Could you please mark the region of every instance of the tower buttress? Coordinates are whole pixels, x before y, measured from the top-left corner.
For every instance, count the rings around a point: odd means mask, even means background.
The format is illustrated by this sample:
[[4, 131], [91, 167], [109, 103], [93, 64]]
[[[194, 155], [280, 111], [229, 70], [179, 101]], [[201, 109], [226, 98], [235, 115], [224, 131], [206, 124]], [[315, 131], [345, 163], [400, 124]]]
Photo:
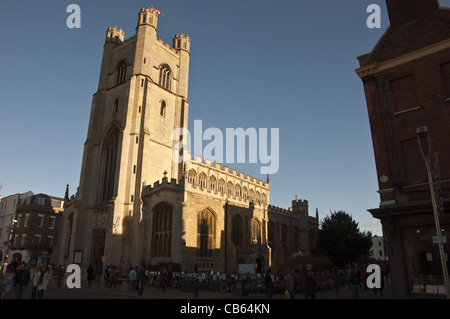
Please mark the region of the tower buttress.
[[100, 75], [98, 89], [100, 91], [108, 88], [109, 84], [108, 82], [109, 76], [111, 72], [111, 65], [113, 62], [113, 53], [114, 49], [121, 45], [123, 42], [125, 35], [124, 31], [116, 26], [108, 28], [106, 32], [105, 42], [104, 47]]
[[153, 51], [153, 45], [157, 40], [157, 31], [158, 13], [150, 8], [142, 8], [138, 14], [138, 21], [136, 31], [136, 48], [134, 60], [133, 74], [142, 74], [149, 75], [152, 71], [152, 58], [150, 55]]
[[176, 34], [173, 38], [173, 48], [178, 52], [179, 56], [179, 81], [178, 94], [183, 97], [187, 98], [188, 94], [188, 80], [189, 68], [190, 50], [190, 46], [191, 40], [189, 36], [182, 33], [180, 34]]

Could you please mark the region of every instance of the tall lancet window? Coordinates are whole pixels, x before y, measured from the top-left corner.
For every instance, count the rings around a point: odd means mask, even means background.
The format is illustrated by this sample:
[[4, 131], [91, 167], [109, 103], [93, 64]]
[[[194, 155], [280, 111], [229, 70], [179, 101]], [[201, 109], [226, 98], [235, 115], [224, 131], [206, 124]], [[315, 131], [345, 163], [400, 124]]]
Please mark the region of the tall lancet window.
[[126, 61], [121, 61], [118, 66], [116, 70], [116, 79], [115, 84], [118, 85], [124, 82], [125, 82], [126, 78], [127, 65]]
[[162, 65], [160, 71], [160, 75], [159, 84], [164, 88], [168, 90], [170, 90], [171, 78], [171, 71], [168, 65]]
[[257, 219], [253, 218], [251, 221], [251, 238], [252, 244], [261, 244], [261, 225], [259, 221]]
[[100, 172], [102, 172], [101, 181], [102, 182], [101, 186], [100, 199], [104, 202], [110, 200], [114, 195], [114, 191], [116, 172], [117, 155], [118, 147], [118, 143], [119, 131], [117, 127], [113, 127], [106, 136], [103, 141], [101, 159], [101, 168]]
[[153, 218], [152, 251], [152, 255], [155, 257], [171, 257], [172, 245], [172, 213], [173, 209], [172, 206], [165, 204], [158, 206], [153, 212]]
[[238, 215], [234, 215], [232, 218], [231, 240], [235, 246], [241, 246], [243, 243], [243, 230], [242, 232], [243, 226], [243, 221], [242, 217]]
[[207, 209], [203, 209], [205, 210], [200, 211], [198, 215], [197, 241], [198, 257], [212, 257], [212, 253], [214, 246], [215, 221], [215, 217], [211, 211]]
[[163, 117], [167, 116], [166, 115], [166, 102], [164, 101], [161, 102], [160, 115]]

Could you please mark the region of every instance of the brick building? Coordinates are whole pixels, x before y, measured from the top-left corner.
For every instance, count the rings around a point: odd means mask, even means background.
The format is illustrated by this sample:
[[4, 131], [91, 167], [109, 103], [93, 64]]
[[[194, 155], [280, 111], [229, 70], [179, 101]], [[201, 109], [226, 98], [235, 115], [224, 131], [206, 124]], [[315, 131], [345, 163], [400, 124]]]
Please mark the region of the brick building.
[[[432, 243], [432, 238], [436, 233], [427, 172], [423, 156], [420, 151], [417, 131], [418, 127], [427, 127], [431, 143], [431, 159], [436, 181], [441, 181], [437, 189], [441, 204], [441, 216], [440, 220], [443, 236], [450, 231], [450, 165], [450, 106], [448, 102], [450, 97], [450, 10], [439, 6], [437, 0], [386, 0], [391, 25], [371, 52], [359, 57], [360, 67], [356, 70], [364, 85], [379, 184], [380, 204], [378, 208], [368, 210], [372, 215], [381, 221], [391, 266], [393, 294], [400, 296], [435, 291], [443, 292], [443, 274], [437, 245]], [[428, 153], [428, 142], [420, 139], [426, 153]], [[449, 251], [449, 245], [445, 244], [445, 251]]]
[[15, 215], [18, 204], [23, 200], [30, 196], [35, 195], [30, 191], [24, 193], [19, 193], [8, 196], [0, 199], [0, 258], [2, 266], [6, 261], [7, 263], [6, 257], [9, 247], [11, 234], [11, 230], [13, 229], [16, 216]]
[[59, 197], [51, 196], [44, 194], [37, 194], [20, 200], [17, 206], [15, 217], [15, 223], [12, 234], [9, 253], [10, 260], [19, 260], [36, 263], [39, 262], [52, 262], [53, 250], [58, 239], [58, 232], [59, 220], [62, 214], [64, 199]]

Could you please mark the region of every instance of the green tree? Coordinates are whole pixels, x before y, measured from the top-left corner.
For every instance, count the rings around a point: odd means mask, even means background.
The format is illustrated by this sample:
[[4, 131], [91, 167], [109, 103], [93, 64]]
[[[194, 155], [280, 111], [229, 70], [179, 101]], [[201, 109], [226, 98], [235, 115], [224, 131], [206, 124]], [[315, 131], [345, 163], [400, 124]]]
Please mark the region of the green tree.
[[360, 232], [357, 222], [345, 211], [333, 211], [330, 216], [325, 217], [321, 223], [320, 233], [319, 234], [319, 246], [321, 251], [330, 257], [330, 258], [337, 266], [342, 267], [346, 265], [347, 263], [355, 261], [358, 257], [367, 255], [372, 245], [372, 235], [370, 231], [366, 232]]

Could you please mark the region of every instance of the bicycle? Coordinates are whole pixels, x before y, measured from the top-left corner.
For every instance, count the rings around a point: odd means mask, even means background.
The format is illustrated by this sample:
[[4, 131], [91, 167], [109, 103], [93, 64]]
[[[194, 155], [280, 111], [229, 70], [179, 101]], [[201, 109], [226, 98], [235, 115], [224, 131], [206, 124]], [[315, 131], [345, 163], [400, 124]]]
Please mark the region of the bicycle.
[[4, 299], [5, 293], [10, 291], [10, 290], [12, 286], [12, 281], [13, 280], [9, 279], [5, 282], [7, 283], [1, 282], [0, 283], [0, 299]]
[[222, 280], [219, 284], [219, 290], [221, 293], [230, 292], [234, 294], [235, 292], [236, 294], [236, 281], [232, 279], [228, 279], [226, 280]]

